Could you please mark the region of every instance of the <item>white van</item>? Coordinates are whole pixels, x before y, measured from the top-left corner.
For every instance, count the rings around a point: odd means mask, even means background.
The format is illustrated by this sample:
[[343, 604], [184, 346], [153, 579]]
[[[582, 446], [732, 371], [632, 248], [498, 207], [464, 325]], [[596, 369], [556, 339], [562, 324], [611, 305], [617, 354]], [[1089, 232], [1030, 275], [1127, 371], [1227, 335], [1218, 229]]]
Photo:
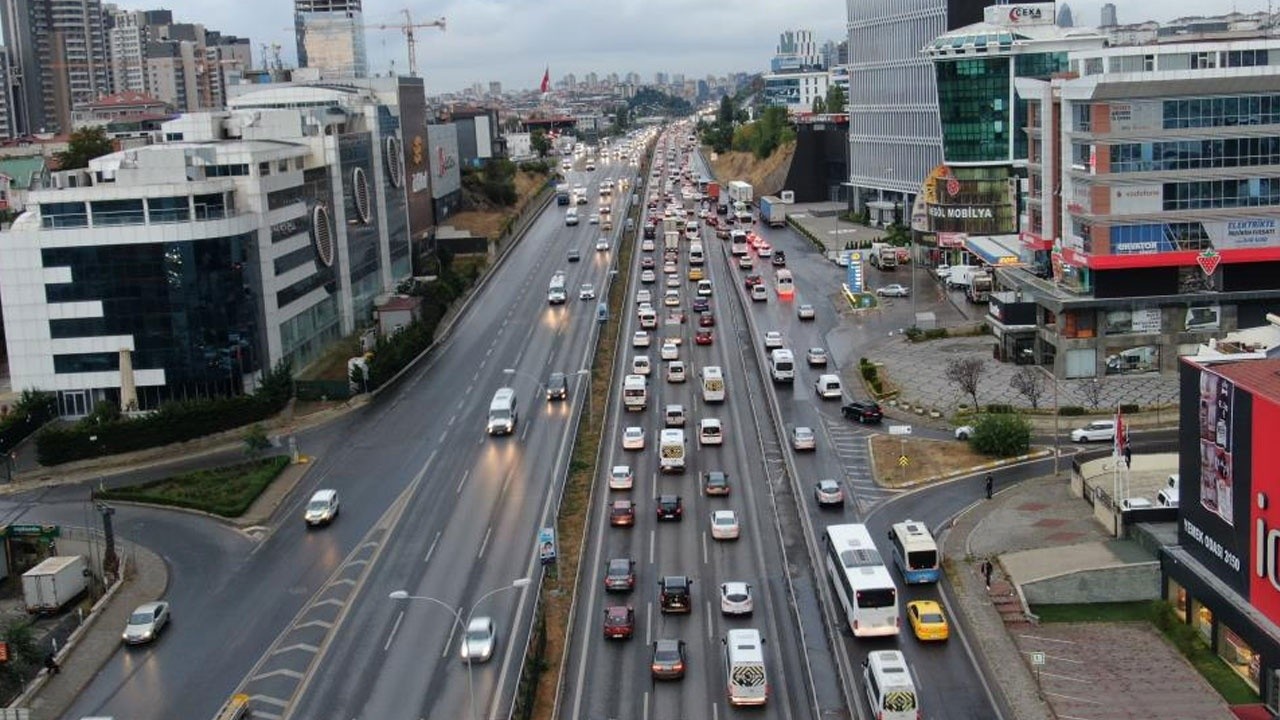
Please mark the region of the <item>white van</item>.
[[638, 313], [639, 326], [644, 329], [655, 329], [657, 326], [657, 313], [650, 307], [646, 308], [642, 308]]
[[735, 706], [766, 704], [768, 696], [768, 684], [763, 651], [764, 640], [756, 628], [730, 629], [723, 641], [725, 649], [725, 664], [729, 704]]
[[514, 389], [508, 387], [504, 387], [497, 390], [491, 401], [488, 418], [487, 430], [490, 435], [513, 433], [517, 424], [518, 414], [516, 397]]
[[651, 369], [650, 357], [646, 355], [637, 355], [633, 356], [632, 369], [632, 374], [644, 376], [650, 375]]
[[700, 266], [704, 264], [705, 258], [704, 248], [701, 241], [694, 241], [689, 245], [688, 261], [690, 266]]
[[579, 217], [576, 207], [571, 207], [566, 211], [565, 220], [565, 226], [575, 226], [579, 224]]
[[647, 383], [645, 378], [639, 375], [629, 374], [624, 377], [623, 390], [623, 397], [624, 407], [628, 410], [644, 411], [647, 406]]
[[842, 399], [842, 386], [839, 376], [834, 374], [821, 374], [815, 382], [815, 392], [820, 398], [827, 399]]
[[863, 664], [863, 685], [873, 716], [881, 720], [917, 720], [919, 703], [913, 678], [902, 652], [894, 650], [871, 651]]
[[661, 430], [659, 443], [660, 465], [660, 471], [664, 473], [683, 473], [685, 469], [686, 450], [685, 443], [685, 435], [683, 429], [673, 428]]
[[794, 369], [795, 367], [793, 354], [791, 350], [783, 348], [771, 350], [770, 357], [770, 371], [772, 379], [776, 382], [793, 382], [795, 375]]
[[704, 402], [723, 402], [725, 398], [725, 385], [722, 370], [719, 366], [706, 366], [701, 369], [699, 373], [701, 381]]

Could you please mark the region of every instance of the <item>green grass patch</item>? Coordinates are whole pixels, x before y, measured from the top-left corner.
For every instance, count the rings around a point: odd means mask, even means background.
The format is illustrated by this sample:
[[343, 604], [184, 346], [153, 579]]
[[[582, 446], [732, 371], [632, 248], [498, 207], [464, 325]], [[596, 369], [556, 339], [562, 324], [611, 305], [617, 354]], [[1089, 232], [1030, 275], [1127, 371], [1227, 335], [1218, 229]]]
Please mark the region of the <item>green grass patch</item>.
[[192, 509], [230, 518], [241, 516], [278, 475], [288, 466], [290, 459], [286, 456], [276, 456], [223, 467], [196, 471], [137, 485], [95, 492], [95, 498], [146, 503]]
[[1032, 606], [1031, 611], [1045, 623], [1109, 622], [1148, 621], [1152, 619], [1153, 603], [1149, 601], [1079, 604], [1057, 604]]

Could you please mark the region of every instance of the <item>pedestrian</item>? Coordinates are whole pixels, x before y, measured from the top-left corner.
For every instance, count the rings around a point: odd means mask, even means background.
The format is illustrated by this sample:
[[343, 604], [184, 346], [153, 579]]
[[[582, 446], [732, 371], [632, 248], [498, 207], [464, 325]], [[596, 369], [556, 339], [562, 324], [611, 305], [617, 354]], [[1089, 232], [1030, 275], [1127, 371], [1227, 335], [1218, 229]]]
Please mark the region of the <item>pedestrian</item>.
[[993, 496], [993, 489], [994, 479], [992, 474], [988, 473], [985, 480], [985, 485], [986, 497], [989, 501]]
[[60, 666], [56, 659], [54, 652], [49, 652], [45, 658], [44, 665], [49, 675], [56, 675], [60, 673]]
[[993, 564], [988, 560], [984, 560], [981, 566], [981, 570], [983, 575], [986, 589], [990, 591], [991, 585], [991, 577], [993, 570]]

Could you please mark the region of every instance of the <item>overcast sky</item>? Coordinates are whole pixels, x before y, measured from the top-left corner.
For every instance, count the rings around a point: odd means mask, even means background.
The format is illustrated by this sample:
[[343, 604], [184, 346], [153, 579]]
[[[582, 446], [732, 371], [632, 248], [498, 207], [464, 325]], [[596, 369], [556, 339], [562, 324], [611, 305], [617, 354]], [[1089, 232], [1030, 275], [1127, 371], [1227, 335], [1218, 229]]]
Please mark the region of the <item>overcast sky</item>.
[[[436, 0], [428, 3], [405, 0], [364, 0], [365, 24], [400, 22], [402, 8], [411, 7], [416, 22], [447, 17], [447, 31], [428, 28], [416, 30], [419, 71], [426, 77], [428, 93], [463, 89], [475, 82], [501, 81], [505, 89], [536, 88], [547, 66], [554, 81], [571, 72], [577, 75], [637, 72], [647, 81], [659, 70], [694, 77], [737, 71], [766, 71], [781, 30], [812, 29], [818, 43], [846, 36], [846, 0]], [[172, 8], [177, 21], [202, 23], [208, 28], [252, 39], [255, 64], [261, 64], [261, 43], [280, 43], [286, 64], [296, 63], [291, 0], [114, 0], [119, 6], [133, 9]], [[1268, 0], [1115, 0], [1121, 24], [1229, 11], [1251, 12], [1267, 9]], [[404, 72], [407, 65], [405, 38], [398, 30], [368, 31], [367, 40], [371, 71], [385, 74], [394, 59], [397, 72]], [[1102, 0], [1071, 0], [1076, 25], [1097, 25]]]

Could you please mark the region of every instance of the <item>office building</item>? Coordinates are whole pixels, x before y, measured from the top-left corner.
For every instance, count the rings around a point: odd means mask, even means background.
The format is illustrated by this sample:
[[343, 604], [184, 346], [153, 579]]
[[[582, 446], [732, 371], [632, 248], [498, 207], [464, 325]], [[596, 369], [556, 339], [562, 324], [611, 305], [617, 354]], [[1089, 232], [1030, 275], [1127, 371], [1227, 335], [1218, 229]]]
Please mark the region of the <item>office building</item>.
[[774, 74], [825, 69], [823, 57], [816, 44], [811, 30], [788, 30], [781, 33], [775, 54], [770, 62], [770, 71]]
[[372, 323], [375, 300], [411, 274], [410, 238], [431, 215], [430, 171], [425, 152], [404, 149], [425, 143], [426, 98], [419, 78], [384, 78], [360, 88], [334, 85], [246, 87], [228, 111], [192, 113], [162, 125], [162, 143], [96, 158], [86, 170], [55, 172], [51, 188], [33, 191], [0, 250], [0, 286], [13, 388], [56, 391], [62, 416], [81, 417], [103, 400], [148, 410], [171, 398], [246, 393], [265, 370], [284, 360], [301, 370], [332, 342]]
[[111, 90], [102, 7], [99, 0], [1, 0], [0, 14], [10, 60], [15, 135], [67, 132], [71, 129], [73, 112]]
[[763, 76], [764, 87], [763, 99], [766, 104], [787, 109], [789, 113], [810, 112], [816, 99], [826, 97], [831, 78], [828, 72], [819, 70], [802, 72], [771, 73]]
[[1059, 6], [1056, 22], [1059, 28], [1070, 28], [1074, 26], [1073, 14], [1070, 7], [1067, 3], [1063, 3]]
[[852, 210], [859, 212], [867, 211], [875, 222], [891, 223], [896, 204], [909, 209], [923, 179], [942, 161], [941, 136], [934, 72], [929, 60], [920, 49], [944, 32], [982, 20], [982, 9], [996, 0], [922, 0], [907, 5], [897, 0], [848, 0], [850, 185]]
[[295, 14], [295, 29], [299, 67], [312, 69], [320, 79], [356, 78], [367, 77], [368, 63], [361, 0], [294, 0]]
[[1100, 13], [1100, 27], [1111, 27], [1118, 25], [1117, 16], [1117, 11], [1115, 3], [1106, 3], [1102, 5]]
[[1049, 79], [1018, 78], [1015, 88], [1027, 107], [1023, 132], [1030, 141], [1026, 206], [1019, 257], [1051, 282], [1043, 282], [1018, 269], [997, 270], [998, 280], [1037, 305], [1036, 320], [1025, 341], [1039, 363], [1052, 365], [1057, 376], [1070, 378], [1152, 371], [1175, 372], [1179, 358], [1221, 333], [1264, 324], [1267, 313], [1280, 307], [1280, 183], [1275, 182], [1280, 153], [1280, 100], [1275, 81], [1280, 60], [1280, 39], [1265, 37], [1072, 50], [1065, 75]]
[[13, 90], [12, 69], [9, 63], [10, 59], [6, 46], [0, 45], [0, 140], [9, 139], [15, 137], [12, 95]]

